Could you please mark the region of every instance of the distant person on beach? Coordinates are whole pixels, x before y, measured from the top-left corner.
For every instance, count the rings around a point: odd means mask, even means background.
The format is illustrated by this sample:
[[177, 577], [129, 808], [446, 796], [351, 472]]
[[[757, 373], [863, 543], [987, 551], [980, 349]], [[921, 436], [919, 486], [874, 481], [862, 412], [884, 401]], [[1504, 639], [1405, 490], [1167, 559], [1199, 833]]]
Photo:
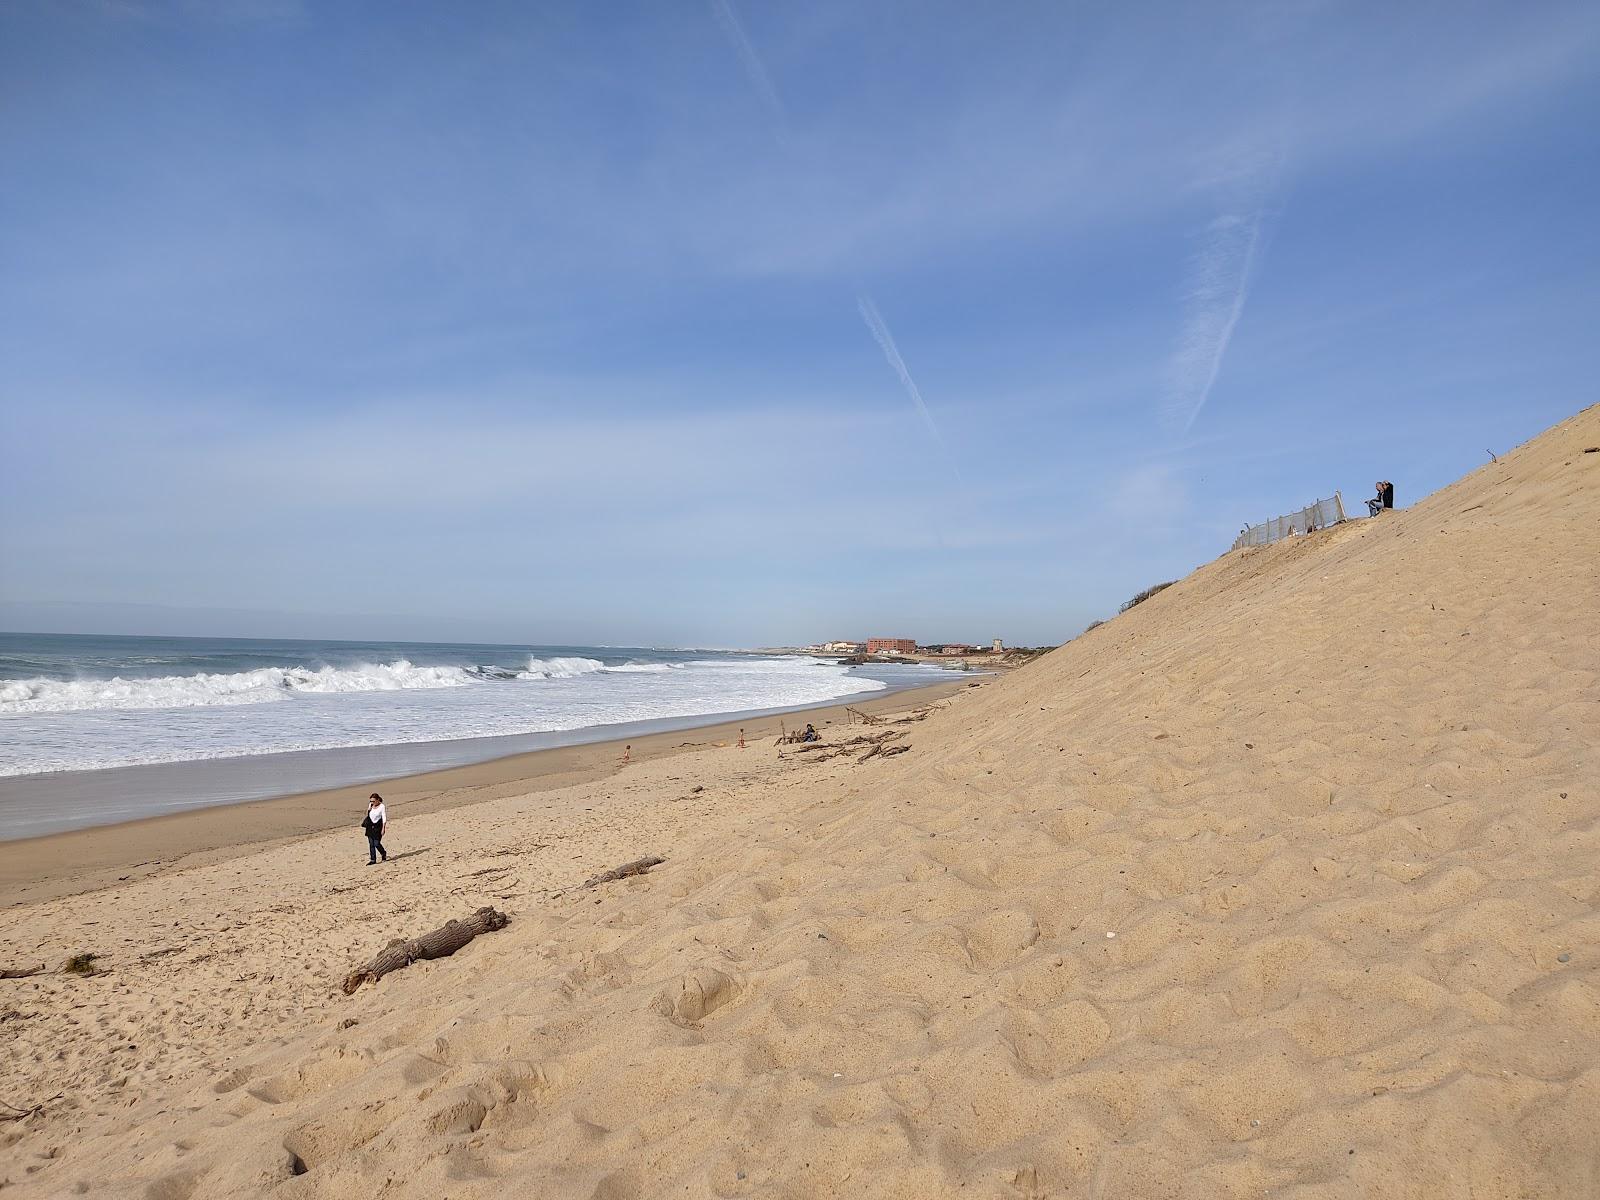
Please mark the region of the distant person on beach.
[[376, 865], [381, 854], [383, 861], [387, 861], [387, 853], [382, 841], [386, 828], [386, 808], [380, 794], [374, 793], [369, 796], [369, 809], [362, 823], [369, 845], [369, 865]]

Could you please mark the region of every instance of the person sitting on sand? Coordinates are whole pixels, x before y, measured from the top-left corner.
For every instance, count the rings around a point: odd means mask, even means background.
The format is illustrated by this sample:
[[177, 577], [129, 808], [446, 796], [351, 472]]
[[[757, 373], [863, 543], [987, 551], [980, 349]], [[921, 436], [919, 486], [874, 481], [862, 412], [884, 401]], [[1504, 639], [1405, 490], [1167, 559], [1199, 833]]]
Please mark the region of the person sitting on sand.
[[808, 723], [802, 736], [801, 740], [804, 742], [812, 742], [820, 740], [820, 736], [812, 724]]
[[369, 798], [369, 809], [363, 821], [362, 826], [366, 833], [369, 847], [369, 865], [376, 865], [380, 854], [385, 862], [388, 855], [382, 841], [386, 828], [386, 809], [380, 794], [372, 793]]
[[1386, 509], [1392, 509], [1394, 505], [1394, 494], [1393, 483], [1386, 481], [1379, 481], [1375, 484], [1376, 494], [1375, 498], [1366, 501], [1370, 516], [1375, 516], [1380, 512]]

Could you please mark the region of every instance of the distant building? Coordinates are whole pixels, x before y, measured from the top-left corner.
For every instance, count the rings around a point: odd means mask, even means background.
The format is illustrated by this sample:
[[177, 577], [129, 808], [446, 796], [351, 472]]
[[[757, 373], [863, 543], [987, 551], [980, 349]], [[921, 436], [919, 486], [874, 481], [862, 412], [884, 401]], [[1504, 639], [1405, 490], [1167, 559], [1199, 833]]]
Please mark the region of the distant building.
[[993, 653], [1003, 653], [1004, 651], [1003, 641], [1000, 637], [993, 640]]
[[867, 653], [872, 654], [912, 654], [917, 651], [917, 644], [914, 639], [894, 638], [869, 638], [867, 644]]
[[968, 644], [956, 643], [946, 643], [926, 646], [921, 648], [922, 653], [941, 656], [963, 656], [974, 652], [974, 647]]
[[853, 655], [861, 653], [864, 647], [860, 642], [839, 640], [828, 642], [821, 647], [822, 651], [830, 654]]

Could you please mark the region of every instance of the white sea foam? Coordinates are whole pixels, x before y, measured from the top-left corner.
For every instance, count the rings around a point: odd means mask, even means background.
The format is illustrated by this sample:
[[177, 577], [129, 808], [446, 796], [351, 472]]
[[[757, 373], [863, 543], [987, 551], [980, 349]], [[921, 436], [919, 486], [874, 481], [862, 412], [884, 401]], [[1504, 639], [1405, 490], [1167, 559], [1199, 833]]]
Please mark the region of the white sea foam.
[[155, 677], [63, 680], [40, 678], [0, 681], [0, 715], [114, 709], [157, 709], [240, 705], [280, 702], [301, 694], [332, 694], [460, 687], [487, 681], [571, 679], [590, 674], [661, 674], [693, 667], [703, 669], [748, 669], [748, 663], [760, 662], [768, 671], [813, 660], [694, 661], [690, 663], [625, 663], [609, 667], [595, 658], [576, 657], [530, 658], [522, 671], [493, 666], [417, 666], [406, 660], [335, 668], [260, 668], [244, 672]]
[[604, 670], [606, 666], [598, 660], [582, 657], [561, 657], [546, 659], [531, 657], [525, 669], [516, 676], [521, 679], [562, 679], [575, 677]]
[[660, 663], [625, 661], [608, 667], [596, 659], [575, 656], [527, 659], [525, 670], [509, 665], [417, 666], [406, 660], [335, 668], [265, 668], [239, 672], [142, 679], [72, 680], [29, 679], [0, 682], [0, 776], [307, 750], [567, 731], [644, 721], [817, 704], [884, 689], [884, 682], [818, 659], [745, 656]]
[[403, 659], [388, 663], [339, 668], [261, 668], [245, 672], [127, 679], [122, 678], [65, 680], [38, 678], [0, 682], [0, 714], [67, 712], [102, 709], [156, 709], [255, 704], [287, 700], [297, 693], [327, 694], [460, 687], [473, 682], [473, 673], [459, 666], [417, 666]]

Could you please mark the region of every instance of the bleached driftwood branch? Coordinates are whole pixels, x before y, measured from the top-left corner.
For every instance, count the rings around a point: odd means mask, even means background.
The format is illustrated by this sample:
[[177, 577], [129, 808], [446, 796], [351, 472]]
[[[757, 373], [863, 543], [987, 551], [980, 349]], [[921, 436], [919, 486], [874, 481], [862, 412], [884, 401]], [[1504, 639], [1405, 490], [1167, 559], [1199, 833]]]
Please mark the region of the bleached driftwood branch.
[[483, 907], [466, 920], [449, 920], [444, 926], [412, 940], [395, 939], [376, 955], [367, 966], [350, 974], [342, 984], [345, 994], [352, 994], [365, 983], [375, 981], [384, 975], [409, 965], [413, 962], [449, 956], [467, 944], [479, 934], [504, 928], [508, 922], [508, 916], [490, 907]]
[[650, 869], [665, 862], [665, 858], [654, 856], [647, 856], [626, 863], [618, 867], [594, 876], [585, 882], [584, 887], [591, 887], [631, 876], [647, 873]]

